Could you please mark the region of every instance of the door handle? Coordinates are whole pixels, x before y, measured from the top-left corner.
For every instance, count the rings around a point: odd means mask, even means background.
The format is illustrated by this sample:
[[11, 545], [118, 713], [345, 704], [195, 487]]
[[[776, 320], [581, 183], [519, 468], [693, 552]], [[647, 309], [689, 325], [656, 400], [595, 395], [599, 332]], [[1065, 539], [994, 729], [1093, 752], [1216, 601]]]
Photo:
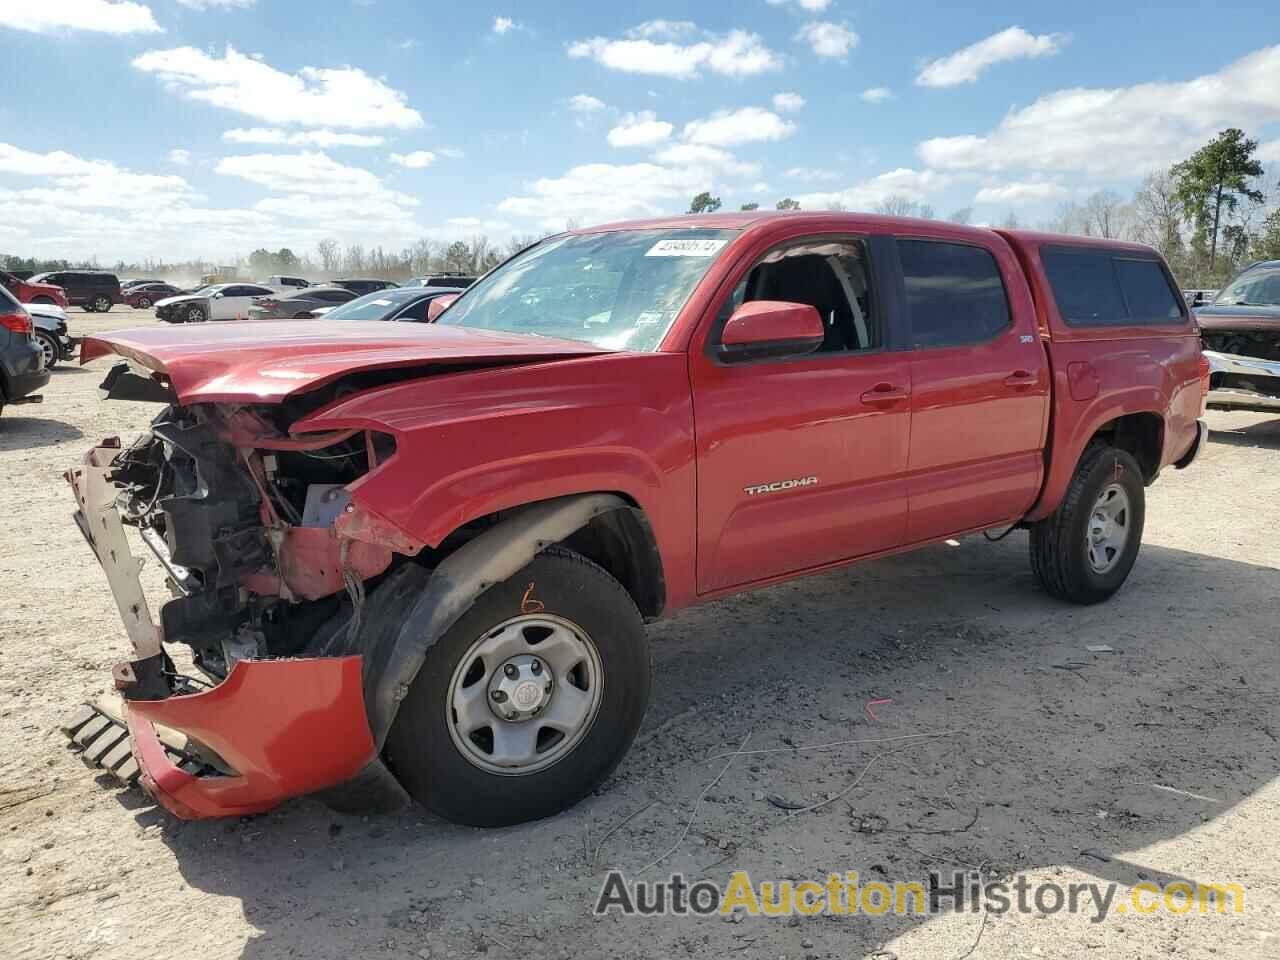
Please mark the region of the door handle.
[[1005, 378], [1003, 382], [1007, 386], [1015, 390], [1025, 390], [1036, 385], [1039, 381], [1038, 375], [1030, 373], [1024, 370], [1019, 370]]
[[862, 402], [869, 405], [887, 405], [909, 399], [909, 391], [905, 388], [896, 386], [887, 382], [881, 382], [871, 389], [864, 392], [859, 396]]

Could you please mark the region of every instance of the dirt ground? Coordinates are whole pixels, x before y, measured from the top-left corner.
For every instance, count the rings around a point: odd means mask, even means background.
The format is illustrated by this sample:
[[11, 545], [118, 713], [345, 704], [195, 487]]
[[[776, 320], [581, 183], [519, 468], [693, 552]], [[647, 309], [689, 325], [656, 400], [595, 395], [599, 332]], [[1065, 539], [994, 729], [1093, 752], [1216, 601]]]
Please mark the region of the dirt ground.
[[[108, 689], [108, 668], [128, 650], [106, 583], [70, 518], [72, 499], [59, 475], [100, 437], [140, 431], [155, 408], [98, 400], [104, 362], [56, 370], [43, 406], [6, 409], [0, 428], [0, 718], [0, 948], [6, 958], [447, 958], [472, 956], [669, 958], [683, 956], [767, 958], [1280, 957], [1280, 419], [1210, 412], [1213, 442], [1193, 470], [1167, 473], [1149, 492], [1145, 544], [1128, 586], [1107, 605], [1064, 607], [1036, 590], [1021, 532], [993, 545], [977, 536], [689, 611], [650, 627], [656, 654], [655, 696], [639, 741], [605, 786], [570, 812], [546, 821], [497, 831], [457, 827], [415, 810], [389, 818], [344, 818], [307, 799], [244, 821], [180, 823], [135, 792], [112, 788], [67, 749], [56, 725], [75, 704]], [[699, 798], [735, 748], [764, 749], [948, 731], [940, 738], [739, 756], [705, 797], [682, 843], [644, 878], [678, 871], [723, 882], [737, 868], [757, 879], [817, 879], [855, 869], [865, 880], [922, 880], [932, 868], [979, 867], [984, 878], [1118, 882], [1122, 899], [1139, 880], [1239, 882], [1246, 890], [1244, 914], [1220, 916], [1041, 914], [717, 919], [591, 916], [607, 867], [634, 873], [677, 843]], [[71, 312], [74, 334], [156, 322], [146, 313], [117, 309], [105, 316]], [[794, 814], [775, 803], [807, 805], [835, 796], [818, 810]]]

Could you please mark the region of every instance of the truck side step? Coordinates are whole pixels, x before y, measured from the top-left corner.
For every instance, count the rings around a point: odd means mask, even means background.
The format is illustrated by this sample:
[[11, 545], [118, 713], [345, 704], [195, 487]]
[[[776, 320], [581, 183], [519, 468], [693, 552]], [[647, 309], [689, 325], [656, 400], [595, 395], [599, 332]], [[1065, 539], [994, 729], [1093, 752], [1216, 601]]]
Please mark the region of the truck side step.
[[[131, 754], [128, 730], [118, 703], [98, 702], [79, 705], [60, 726], [72, 749], [77, 750], [87, 766], [101, 769], [125, 787], [136, 784], [140, 771]], [[167, 757], [181, 769], [196, 776], [217, 775], [220, 771], [205, 762], [191, 750], [185, 737], [173, 731], [158, 729]]]

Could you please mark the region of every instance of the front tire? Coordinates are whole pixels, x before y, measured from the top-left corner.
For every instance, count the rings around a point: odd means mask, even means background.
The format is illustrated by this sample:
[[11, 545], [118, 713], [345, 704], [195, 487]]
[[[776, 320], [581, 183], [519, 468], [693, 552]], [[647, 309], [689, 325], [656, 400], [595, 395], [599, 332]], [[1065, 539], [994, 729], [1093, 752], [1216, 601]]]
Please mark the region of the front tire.
[[46, 332], [37, 330], [35, 335], [44, 356], [44, 366], [46, 370], [52, 370], [57, 364], [60, 358], [60, 350], [59, 345], [54, 337]]
[[100, 296], [93, 301], [94, 308], [95, 312], [107, 313], [111, 309], [112, 303], [111, 298], [104, 296]]
[[188, 308], [185, 314], [185, 322], [190, 323], [198, 323], [205, 322], [207, 318], [204, 308], [197, 306], [193, 306]]
[[1138, 462], [1126, 451], [1097, 442], [1086, 449], [1061, 503], [1055, 513], [1031, 526], [1030, 551], [1032, 569], [1039, 582], [1051, 596], [1077, 604], [1094, 604], [1110, 598], [1126, 581], [1139, 553], [1145, 518], [1145, 484]]
[[597, 787], [619, 762], [636, 735], [648, 703], [651, 679], [649, 647], [641, 616], [621, 584], [593, 562], [569, 550], [553, 547], [543, 552], [512, 578], [488, 589], [430, 650], [398, 713], [386, 743], [389, 763], [412, 798], [450, 821], [477, 826], [503, 826], [544, 818], [568, 808]]

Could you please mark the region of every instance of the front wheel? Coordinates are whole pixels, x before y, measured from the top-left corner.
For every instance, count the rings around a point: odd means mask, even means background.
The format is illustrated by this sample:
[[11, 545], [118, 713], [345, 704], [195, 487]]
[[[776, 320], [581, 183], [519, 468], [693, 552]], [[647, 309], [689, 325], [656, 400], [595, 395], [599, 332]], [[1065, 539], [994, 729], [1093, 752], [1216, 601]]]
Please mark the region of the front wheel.
[[197, 306], [193, 306], [188, 308], [185, 314], [185, 321], [189, 323], [198, 323], [207, 321], [207, 315], [203, 307]]
[[399, 711], [387, 741], [388, 761], [412, 798], [453, 822], [479, 826], [504, 826], [547, 817], [569, 807], [598, 786], [620, 761], [636, 735], [649, 700], [651, 669], [649, 649], [640, 613], [622, 586], [599, 566], [571, 551], [552, 547], [538, 556], [512, 578], [487, 590], [430, 650]]
[[111, 309], [112, 301], [109, 297], [103, 296], [98, 296], [93, 302], [95, 312], [101, 312], [106, 313]]
[[56, 366], [60, 358], [60, 348], [55, 338], [49, 333], [37, 330], [35, 335], [44, 357], [44, 368], [49, 371]]
[[1108, 599], [1124, 584], [1136, 560], [1141, 542], [1145, 516], [1145, 485], [1139, 465], [1129, 452], [1100, 443], [1086, 448], [1061, 504], [1053, 514], [1031, 526], [1030, 551], [1033, 572], [1046, 591], [1056, 598], [1079, 604], [1093, 604]]

